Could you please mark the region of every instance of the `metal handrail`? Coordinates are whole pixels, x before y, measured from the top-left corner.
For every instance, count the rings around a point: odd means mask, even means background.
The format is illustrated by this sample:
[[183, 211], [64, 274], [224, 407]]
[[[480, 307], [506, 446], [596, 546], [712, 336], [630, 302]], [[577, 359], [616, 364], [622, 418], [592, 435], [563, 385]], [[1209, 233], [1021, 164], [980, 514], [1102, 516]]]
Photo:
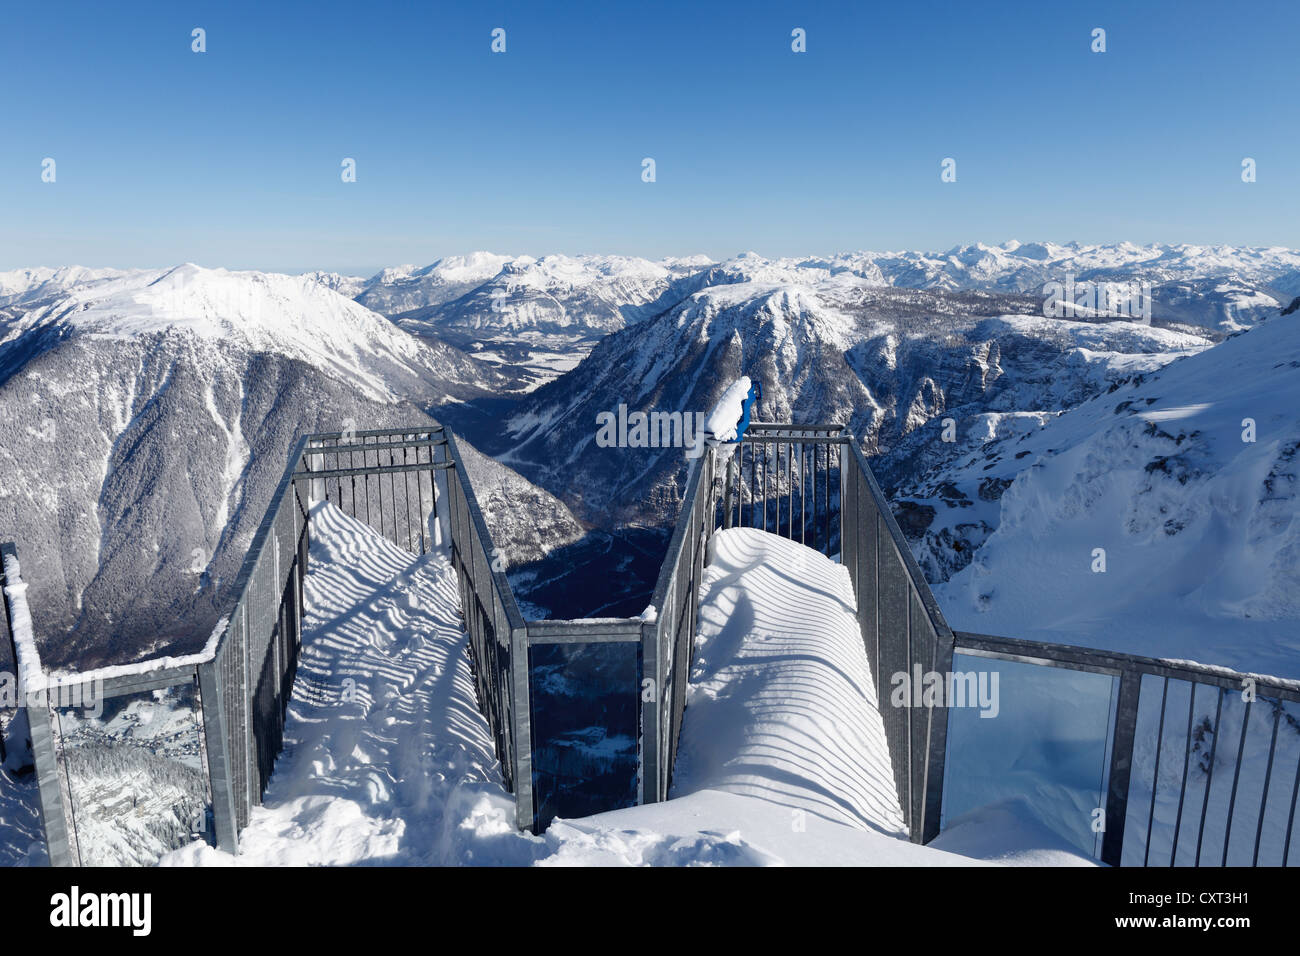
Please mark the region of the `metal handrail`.
[[[249, 807], [259, 801], [269, 768], [250, 750], [253, 692], [259, 673], [269, 666], [282, 683], [296, 665], [309, 530], [306, 502], [312, 482], [417, 472], [444, 477], [449, 540], [475, 671], [480, 707], [491, 717], [505, 780], [515, 793], [517, 824], [535, 830], [544, 827], [533, 791], [533, 742], [530, 648], [556, 644], [639, 643], [640, 740], [640, 802], [668, 799], [698, 621], [699, 588], [710, 536], [731, 522], [731, 503], [760, 500], [742, 478], [744, 444], [827, 446], [813, 458], [813, 485], [826, 481], [826, 550], [831, 550], [831, 513], [837, 509], [841, 561], [848, 565], [894, 766], [895, 780], [913, 841], [926, 843], [938, 833], [947, 751], [947, 704], [928, 706], [922, 718], [885, 711], [882, 692], [887, 662], [951, 671], [953, 652], [1109, 674], [1120, 682], [1111, 731], [1103, 862], [1121, 862], [1141, 678], [1153, 677], [1218, 687], [1220, 695], [1250, 679], [1261, 697], [1300, 702], [1300, 681], [1233, 671], [1211, 665], [951, 630], [861, 449], [844, 424], [752, 423], [742, 441], [711, 447], [688, 465], [681, 505], [651, 597], [652, 613], [638, 618], [525, 621], [462, 460], [455, 436], [440, 426], [320, 433], [299, 439], [236, 577], [230, 612], [202, 654], [184, 664], [112, 678], [112, 694], [199, 681], [218, 844], [234, 850]], [[50, 774], [54, 739], [47, 717], [32, 722], [51, 859], [74, 853], [75, 833], [56, 827], [57, 777]], [[329, 456], [400, 450], [417, 447], [416, 461], [312, 470], [312, 460]], [[1298, 766], [1288, 825], [1288, 840], [1300, 781]], [[1239, 744], [1232, 796], [1234, 804], [1243, 751]], [[265, 615], [274, 601], [281, 601], [279, 623]], [[408, 521], [415, 498], [403, 483]], [[840, 445], [834, 479], [832, 445]], [[783, 494], [777, 455], [777, 496]], [[887, 608], [882, 588], [894, 590]]]

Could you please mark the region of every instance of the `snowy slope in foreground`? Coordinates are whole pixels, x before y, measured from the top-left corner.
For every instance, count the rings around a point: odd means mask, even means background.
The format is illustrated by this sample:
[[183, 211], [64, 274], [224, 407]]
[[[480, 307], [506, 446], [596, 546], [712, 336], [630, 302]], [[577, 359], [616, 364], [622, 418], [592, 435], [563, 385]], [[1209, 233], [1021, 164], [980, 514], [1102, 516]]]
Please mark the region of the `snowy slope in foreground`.
[[[992, 518], [995, 528], [969, 565], [935, 590], [950, 623], [957, 628], [1199, 661], [1285, 677], [1300, 677], [1300, 336], [1300, 321], [1279, 317], [1085, 403], [1038, 428], [1013, 429], [986, 443], [967, 465], [970, 474], [1007, 485]], [[1093, 572], [1097, 548], [1105, 549], [1105, 573]], [[1255, 441], [1244, 441], [1247, 418], [1254, 423]]]
[[[669, 801], [571, 820], [556, 820], [540, 838], [514, 830], [512, 799], [502, 786], [487, 724], [476, 707], [465, 636], [459, 628], [456, 582], [442, 552], [416, 559], [330, 505], [314, 507], [311, 566], [307, 581], [309, 614], [286, 738], [263, 808], [255, 809], [237, 858], [197, 843], [164, 857], [163, 865], [406, 864], [513, 865], [969, 865], [976, 860], [911, 844], [866, 822], [845, 825], [828, 819], [817, 793], [842, 797], [853, 790], [829, 764], [817, 763], [792, 771], [804, 781], [801, 794], [775, 797], [705, 788]], [[705, 766], [726, 767], [725, 753], [756, 754], [765, 741], [747, 739], [744, 722], [733, 723], [733, 733], [716, 740], [717, 757], [703, 761], [708, 725], [692, 732], [689, 710], [686, 726], [696, 749], [695, 783], [710, 782]], [[786, 710], [795, 728], [801, 712], [818, 724], [819, 698], [811, 696]], [[744, 680], [725, 693], [712, 681], [706, 694], [745, 706]], [[888, 790], [859, 804], [888, 822], [890, 795]], [[802, 830], [792, 825], [792, 809], [809, 808]], [[814, 753], [826, 754], [843, 728], [836, 728]], [[715, 661], [724, 650], [725, 638], [710, 645]], [[744, 668], [754, 677], [764, 667], [752, 659]], [[826, 674], [829, 666], [809, 660], [814, 673]], [[705, 723], [718, 726], [718, 711]]]

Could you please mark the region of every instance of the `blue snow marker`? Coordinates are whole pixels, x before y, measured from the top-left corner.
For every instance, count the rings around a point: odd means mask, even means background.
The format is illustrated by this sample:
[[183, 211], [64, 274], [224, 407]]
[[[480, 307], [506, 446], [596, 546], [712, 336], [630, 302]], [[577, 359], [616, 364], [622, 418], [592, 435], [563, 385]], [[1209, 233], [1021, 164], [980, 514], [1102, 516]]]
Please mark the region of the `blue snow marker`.
[[737, 426], [737, 433], [734, 441], [739, 442], [743, 439], [751, 419], [751, 412], [756, 403], [761, 400], [762, 395], [761, 384], [756, 379], [751, 382], [751, 387], [742, 404], [743, 411], [742, 416]]

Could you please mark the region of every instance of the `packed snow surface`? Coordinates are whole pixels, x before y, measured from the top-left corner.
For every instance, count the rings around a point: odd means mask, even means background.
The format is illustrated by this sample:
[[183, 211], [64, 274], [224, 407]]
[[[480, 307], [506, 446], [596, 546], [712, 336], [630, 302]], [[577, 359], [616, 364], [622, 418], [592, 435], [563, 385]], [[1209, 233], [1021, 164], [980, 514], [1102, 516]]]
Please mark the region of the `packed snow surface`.
[[757, 529], [737, 528], [717, 532], [710, 541], [711, 559], [704, 575], [696, 656], [674, 781], [675, 795], [709, 788], [761, 797], [845, 825], [905, 837], [906, 827], [898, 801], [875, 686], [855, 616], [856, 606], [847, 569], [801, 544]]

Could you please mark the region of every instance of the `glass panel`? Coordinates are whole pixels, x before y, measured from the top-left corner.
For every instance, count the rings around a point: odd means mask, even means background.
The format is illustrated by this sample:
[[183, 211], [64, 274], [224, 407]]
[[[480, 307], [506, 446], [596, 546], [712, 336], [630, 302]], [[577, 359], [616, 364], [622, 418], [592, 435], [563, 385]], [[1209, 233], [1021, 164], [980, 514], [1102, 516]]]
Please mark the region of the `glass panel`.
[[541, 644], [530, 647], [532, 706], [534, 789], [538, 817], [544, 827], [554, 816], [573, 817], [635, 805], [637, 795], [639, 706], [637, 678], [638, 644], [631, 642], [589, 644]]
[[210, 805], [207, 776], [204, 771], [197, 688], [191, 684], [100, 700], [90, 698], [56, 710], [60, 747], [71, 799], [71, 813], [83, 866], [151, 865], [164, 854], [209, 833]]
[[1044, 828], [1059, 837], [1063, 844], [1093, 858], [1100, 855], [1102, 833], [1093, 830], [1098, 808], [1104, 808], [1111, 721], [1116, 681], [1111, 676], [1021, 662], [990, 659], [959, 653], [954, 654], [954, 686], [950, 701], [944, 803], [944, 829], [951, 827], [967, 814], [994, 810], [1010, 814], [1027, 831]]

